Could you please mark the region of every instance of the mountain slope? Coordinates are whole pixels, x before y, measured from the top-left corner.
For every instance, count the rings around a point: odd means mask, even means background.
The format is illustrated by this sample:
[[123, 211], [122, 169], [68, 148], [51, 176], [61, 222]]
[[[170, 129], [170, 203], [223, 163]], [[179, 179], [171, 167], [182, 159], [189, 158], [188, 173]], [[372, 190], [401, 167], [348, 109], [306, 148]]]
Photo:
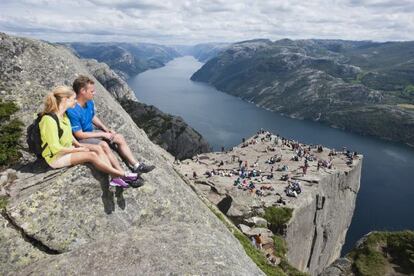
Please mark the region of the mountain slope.
[[[16, 274], [53, 275], [57, 274], [82, 275], [93, 273], [103, 275], [152, 274], [217, 274], [262, 275], [262, 273], [248, 257], [239, 243], [227, 229], [198, 198], [173, 169], [171, 155], [151, 142], [143, 131], [137, 127], [130, 117], [106, 90], [96, 81], [96, 104], [98, 116], [112, 128], [123, 134], [134, 154], [142, 161], [155, 164], [157, 169], [145, 175], [146, 184], [138, 189], [109, 189], [108, 178], [85, 164], [64, 169], [47, 171], [30, 162], [34, 158], [25, 152], [20, 165], [15, 167], [17, 179], [10, 181], [5, 188], [9, 195], [8, 202], [1, 214], [0, 245], [5, 254], [0, 254], [0, 271], [1, 275]], [[3, 99], [15, 102], [20, 108], [17, 115], [26, 126], [33, 121], [33, 115], [39, 108], [45, 95], [56, 85], [70, 84], [78, 74], [91, 75], [81, 61], [65, 48], [40, 41], [9, 36], [0, 33], [0, 89]]]
[[[192, 80], [206, 82], [225, 92], [242, 98], [265, 108], [294, 117], [319, 121], [334, 126], [365, 134], [377, 136], [414, 145], [414, 89], [412, 75], [414, 54], [410, 43], [387, 43], [360, 42], [333, 40], [302, 40], [294, 41], [286, 39], [273, 42], [269, 40], [256, 40], [237, 43], [210, 60], [192, 76]], [[390, 57], [389, 53], [393, 51], [394, 55]], [[401, 55], [394, 54], [400, 50]]]
[[124, 79], [126, 79], [149, 69], [158, 68], [164, 66], [167, 62], [180, 55], [176, 50], [170, 47], [155, 44], [137, 43], [79, 43], [66, 43], [64, 45], [70, 48], [82, 58], [95, 59], [106, 64]]

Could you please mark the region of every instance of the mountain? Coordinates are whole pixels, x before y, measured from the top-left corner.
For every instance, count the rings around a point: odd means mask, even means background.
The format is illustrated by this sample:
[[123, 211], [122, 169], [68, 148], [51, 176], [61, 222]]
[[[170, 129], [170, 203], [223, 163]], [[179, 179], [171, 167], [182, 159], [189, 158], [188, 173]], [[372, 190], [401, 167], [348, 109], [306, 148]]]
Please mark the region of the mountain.
[[4, 101], [14, 102], [20, 109], [13, 115], [27, 127], [41, 107], [45, 95], [55, 86], [64, 84], [69, 85], [80, 74], [88, 75], [96, 81], [96, 94], [95, 101], [98, 116], [112, 128], [124, 136], [133, 153], [139, 160], [156, 165], [156, 169], [144, 176], [146, 185], [135, 189], [113, 189], [109, 187], [108, 176], [97, 171], [87, 164], [56, 170], [44, 170], [28, 152], [24, 137], [20, 140], [22, 156], [17, 165], [1, 174], [0, 191], [7, 193], [6, 197], [0, 197], [0, 275], [84, 275], [88, 274], [107, 275], [157, 275], [169, 273], [174, 274], [211, 274], [264, 275], [247, 255], [238, 241], [228, 229], [210, 210], [176, 172], [173, 166], [174, 158], [162, 148], [152, 143], [143, 130], [139, 128], [116, 100], [91, 74], [82, 61], [64, 47], [36, 40], [15, 37], [0, 33], [0, 90]]
[[139, 43], [84, 43], [77, 42], [73, 43], [65, 43], [64, 45], [70, 48], [81, 58], [94, 59], [105, 63], [125, 80], [135, 75], [147, 70], [162, 67], [169, 61], [181, 55], [176, 50], [170, 47], [155, 44]]
[[205, 43], [201, 44], [197, 44], [193, 46], [174, 46], [175, 49], [183, 55], [189, 55], [194, 57], [201, 62], [206, 62], [211, 59], [218, 55], [219, 53], [229, 47], [232, 44], [226, 43]]
[[258, 39], [233, 44], [210, 60], [192, 76], [191, 80], [206, 82], [225, 92], [242, 98], [264, 108], [293, 117], [318, 121], [333, 126], [356, 132], [414, 145], [414, 42], [395, 42], [379, 43], [367, 41], [319, 40], [293, 40], [285, 39], [273, 42], [265, 39]]

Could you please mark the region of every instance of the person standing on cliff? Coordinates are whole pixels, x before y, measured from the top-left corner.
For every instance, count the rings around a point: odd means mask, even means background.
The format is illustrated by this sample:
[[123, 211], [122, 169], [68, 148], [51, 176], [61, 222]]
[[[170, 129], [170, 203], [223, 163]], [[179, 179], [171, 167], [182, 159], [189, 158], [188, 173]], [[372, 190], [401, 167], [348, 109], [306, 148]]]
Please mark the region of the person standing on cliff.
[[[74, 107], [67, 110], [66, 113], [70, 120], [72, 127], [72, 131], [74, 135], [79, 141], [81, 143], [100, 145], [108, 155], [111, 163], [116, 168], [121, 168], [116, 158], [113, 154], [109, 145], [115, 146], [122, 158], [127, 161], [132, 170], [137, 173], [146, 173], [151, 171], [156, 167], [154, 166], [138, 162], [133, 155], [123, 136], [108, 128], [95, 114], [95, 108], [93, 100], [95, 93], [94, 81], [88, 77], [81, 75], [74, 80], [73, 85], [73, 90], [75, 91], [77, 103]], [[95, 127], [100, 130], [95, 130]]]

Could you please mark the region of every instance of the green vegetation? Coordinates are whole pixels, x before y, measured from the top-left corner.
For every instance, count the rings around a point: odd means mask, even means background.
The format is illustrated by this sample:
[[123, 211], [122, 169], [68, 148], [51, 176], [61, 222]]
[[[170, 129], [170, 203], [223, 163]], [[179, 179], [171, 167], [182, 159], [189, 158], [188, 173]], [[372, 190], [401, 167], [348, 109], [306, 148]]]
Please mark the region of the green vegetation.
[[405, 98], [410, 99], [412, 100], [414, 97], [414, 85], [412, 84], [410, 84], [405, 87], [405, 88], [402, 92], [401, 97]]
[[6, 196], [0, 196], [0, 212], [2, 212], [6, 207], [8, 203], [8, 197]]
[[18, 109], [14, 103], [10, 102], [6, 102], [0, 101], [0, 134], [1, 132], [0, 141], [0, 167], [10, 166], [17, 162], [21, 155], [18, 149], [18, 143], [21, 136], [23, 123], [17, 119], [11, 119], [11, 117]]
[[278, 207], [270, 206], [272, 207], [265, 208], [265, 213], [263, 216], [270, 224], [271, 229], [274, 233], [278, 233], [283, 228], [286, 223], [288, 223], [292, 216], [293, 209], [289, 208], [282, 207]]
[[390, 262], [399, 266], [399, 271], [404, 274], [408, 274], [414, 271], [414, 231], [404, 231], [402, 232], [375, 232], [370, 234], [366, 239], [361, 246], [355, 249], [348, 254], [348, 257], [354, 261], [354, 269], [357, 275], [369, 276], [374, 275], [382, 275], [387, 273], [391, 269]]
[[274, 245], [276, 250], [276, 256], [279, 257], [284, 258], [287, 252], [287, 247], [286, 242], [283, 238], [283, 237], [279, 235], [274, 235], [276, 236], [273, 236]]
[[361, 84], [362, 82], [362, 80], [364, 77], [368, 72], [361, 72], [360, 74], [359, 72], [354, 80], [351, 80], [351, 83], [356, 84]]
[[235, 236], [239, 241], [243, 247], [246, 253], [256, 264], [266, 275], [292, 275], [290, 274], [286, 274], [283, 270], [282, 268], [269, 265], [267, 260], [263, 253], [258, 250], [258, 249], [254, 247], [250, 240], [242, 233], [239, 231], [234, 231], [233, 233]]
[[243, 247], [246, 253], [255, 263], [266, 275], [272, 275], [277, 276], [281, 275], [304, 276], [308, 274], [301, 272], [289, 264], [285, 258], [285, 255], [287, 251], [286, 243], [281, 236], [274, 236], [274, 243], [276, 247], [277, 252], [277, 256], [281, 258], [281, 262], [279, 266], [273, 266], [269, 264], [266, 258], [263, 253], [254, 246], [249, 239], [238, 229], [227, 220], [224, 215], [213, 207], [209, 205], [207, 205], [212, 212], [224, 223], [239, 241]]

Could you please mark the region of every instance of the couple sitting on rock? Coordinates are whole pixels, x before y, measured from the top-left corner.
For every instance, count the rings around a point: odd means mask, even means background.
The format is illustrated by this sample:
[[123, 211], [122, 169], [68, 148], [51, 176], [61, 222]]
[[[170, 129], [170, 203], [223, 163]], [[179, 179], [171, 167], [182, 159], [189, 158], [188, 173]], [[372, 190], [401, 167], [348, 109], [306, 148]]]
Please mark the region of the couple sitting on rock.
[[[59, 86], [47, 95], [44, 105], [44, 109], [41, 115], [47, 115], [52, 114], [52, 116], [42, 116], [39, 125], [41, 141], [42, 141], [42, 156], [51, 168], [60, 168], [85, 163], [92, 163], [98, 170], [112, 175], [110, 185], [127, 188], [129, 183], [134, 183], [134, 186], [142, 186], [143, 180], [138, 174], [148, 172], [156, 168], [138, 162], [133, 155], [123, 136], [107, 128], [95, 114], [93, 98], [95, 94], [95, 90], [94, 81], [85, 76], [80, 76], [73, 82], [73, 91], [70, 87], [64, 86]], [[128, 163], [133, 172], [126, 172], [121, 166], [112, 151], [109, 145], [116, 147], [119, 153]], [[59, 123], [53, 118], [53, 113], [57, 116]], [[95, 125], [99, 130], [94, 130]]]

